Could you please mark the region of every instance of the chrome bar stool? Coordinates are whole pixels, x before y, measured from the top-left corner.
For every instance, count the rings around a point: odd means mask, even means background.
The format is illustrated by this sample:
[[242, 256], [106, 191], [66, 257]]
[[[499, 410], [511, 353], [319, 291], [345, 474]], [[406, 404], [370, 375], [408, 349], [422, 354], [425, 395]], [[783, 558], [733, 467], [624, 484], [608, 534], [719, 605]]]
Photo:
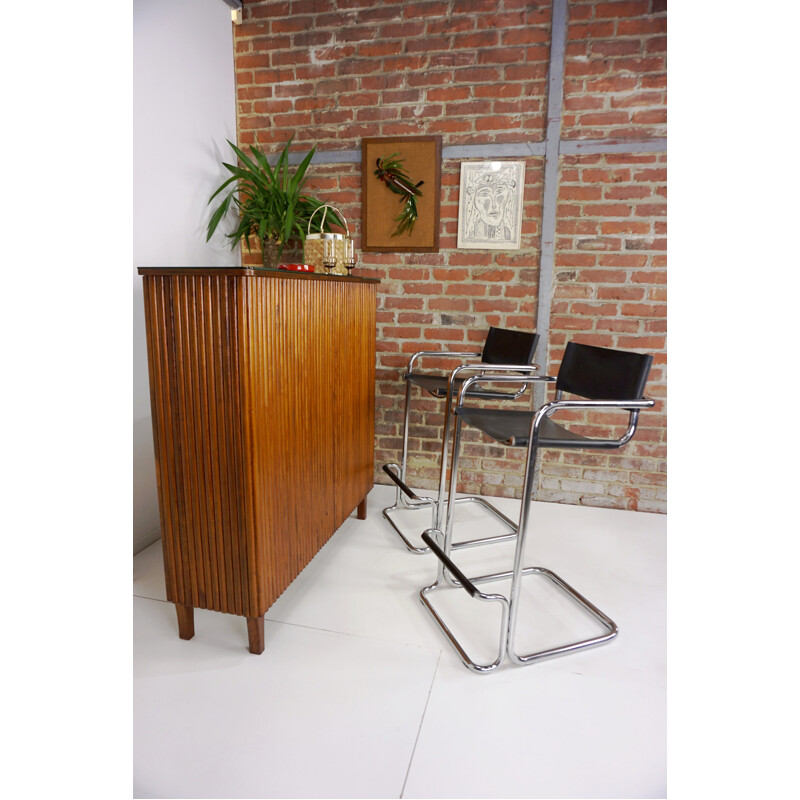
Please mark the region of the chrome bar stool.
[[[653, 356], [573, 343], [568, 343], [555, 385], [555, 399], [534, 411], [470, 407], [464, 404], [472, 387], [485, 381], [515, 385], [531, 385], [538, 377], [488, 372], [467, 378], [461, 386], [456, 403], [449, 498], [456, 494], [461, 427], [465, 423], [503, 444], [528, 449], [513, 565], [511, 571], [468, 577], [452, 559], [455, 506], [449, 502], [443, 527], [428, 529], [421, 536], [438, 560], [436, 582], [420, 590], [420, 599], [469, 669], [482, 673], [497, 669], [506, 655], [513, 664], [522, 665], [607, 642], [618, 634], [617, 624], [551, 570], [541, 567], [523, 567], [537, 454], [541, 448], [576, 449], [617, 449], [628, 443], [634, 437], [640, 411], [654, 406], [655, 401], [643, 395]], [[598, 635], [530, 653], [518, 654], [515, 645], [521, 580], [532, 575], [543, 575], [575, 601], [590, 617], [599, 622], [603, 632]], [[497, 657], [489, 664], [474, 661], [431, 602], [430, 596], [441, 590], [464, 591], [477, 600], [501, 604], [502, 616]], [[550, 418], [563, 410], [615, 410], [627, 412], [627, 428], [619, 438], [596, 438], [582, 435], [555, 422]], [[510, 579], [508, 594], [484, 593], [478, 588], [480, 584]], [[563, 399], [566, 393], [578, 399]]]
[[[397, 486], [395, 503], [383, 510], [383, 515], [410, 551], [418, 554], [431, 552], [429, 546], [417, 547], [410, 541], [393, 518], [397, 511], [405, 509], [417, 510], [431, 508], [431, 527], [438, 528], [444, 512], [443, 490], [445, 481], [452, 397], [466, 381], [468, 372], [482, 374], [490, 368], [494, 372], [514, 371], [518, 374], [533, 375], [537, 367], [532, 363], [539, 339], [538, 334], [495, 327], [490, 327], [481, 352], [445, 351], [420, 351], [412, 355], [403, 378], [406, 382], [402, 453], [400, 464], [394, 463], [384, 464], [382, 469]], [[438, 498], [418, 496], [407, 484], [407, 461], [411, 396], [412, 386], [416, 386], [438, 399], [446, 399], [442, 439], [442, 457]], [[480, 357], [480, 361], [462, 363], [449, 374], [433, 373], [415, 368], [415, 363], [424, 357], [455, 358], [463, 359]], [[473, 399], [506, 400], [519, 398], [526, 390], [528, 385], [522, 384], [511, 391], [480, 386], [469, 389], [468, 396]], [[460, 498], [458, 502], [479, 502], [515, 532], [501, 538], [515, 535], [516, 524], [480, 498]]]

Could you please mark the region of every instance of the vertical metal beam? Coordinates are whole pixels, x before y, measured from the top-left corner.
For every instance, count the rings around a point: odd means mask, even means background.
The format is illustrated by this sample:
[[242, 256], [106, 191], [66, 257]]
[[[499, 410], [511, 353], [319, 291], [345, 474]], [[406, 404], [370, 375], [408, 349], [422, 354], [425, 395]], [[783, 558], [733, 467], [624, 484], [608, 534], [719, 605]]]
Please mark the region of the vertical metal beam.
[[[568, 15], [567, 0], [553, 0], [551, 16], [551, 48], [550, 52], [544, 174], [537, 312], [535, 331], [540, 335], [535, 361], [541, 368], [542, 373], [546, 373], [550, 327], [550, 317], [553, 298], [553, 281], [559, 166], [562, 120], [563, 86]], [[541, 407], [545, 400], [546, 384], [536, 383], [532, 391], [534, 409]], [[533, 465], [534, 473], [531, 500], [538, 497], [541, 458]]]
[[[568, 17], [567, 0], [553, 0], [552, 10], [546, 135], [541, 238], [537, 313], [535, 329], [540, 338], [535, 360], [546, 372], [551, 309], [553, 297], [554, 244], [555, 240], [560, 145], [562, 118], [564, 67]], [[536, 384], [534, 392], [534, 402], [538, 408], [544, 402], [545, 384]]]

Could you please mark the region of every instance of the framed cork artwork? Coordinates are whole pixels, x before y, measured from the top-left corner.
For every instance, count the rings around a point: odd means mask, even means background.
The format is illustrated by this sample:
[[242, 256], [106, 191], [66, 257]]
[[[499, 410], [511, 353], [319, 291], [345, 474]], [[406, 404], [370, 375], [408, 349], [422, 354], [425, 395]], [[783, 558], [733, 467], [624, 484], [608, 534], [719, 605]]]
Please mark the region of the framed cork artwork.
[[439, 252], [441, 167], [441, 136], [436, 136], [366, 138], [362, 140], [362, 236], [361, 249], [366, 252]]

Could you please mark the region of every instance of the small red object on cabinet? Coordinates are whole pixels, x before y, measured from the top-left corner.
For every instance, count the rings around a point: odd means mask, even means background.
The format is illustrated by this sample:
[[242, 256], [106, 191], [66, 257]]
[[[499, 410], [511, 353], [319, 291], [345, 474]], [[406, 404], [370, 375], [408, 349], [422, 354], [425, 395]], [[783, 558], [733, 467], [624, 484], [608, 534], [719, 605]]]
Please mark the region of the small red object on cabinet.
[[301, 272], [313, 272], [313, 266], [306, 264], [280, 264], [278, 268], [282, 270], [294, 271]]

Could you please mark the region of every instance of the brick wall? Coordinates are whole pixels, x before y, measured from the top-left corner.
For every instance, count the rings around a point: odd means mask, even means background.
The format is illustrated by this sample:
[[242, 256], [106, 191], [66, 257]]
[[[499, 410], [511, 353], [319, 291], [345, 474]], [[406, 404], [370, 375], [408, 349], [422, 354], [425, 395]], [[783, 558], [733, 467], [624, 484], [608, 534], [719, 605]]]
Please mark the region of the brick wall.
[[666, 502], [666, 324], [665, 153], [566, 156], [561, 158], [553, 299], [548, 358], [552, 370], [560, 362], [566, 342], [573, 341], [650, 353], [655, 357], [647, 388], [648, 395], [661, 400], [655, 410], [642, 415], [634, 443], [621, 450], [588, 454], [554, 450], [545, 454], [539, 498], [654, 511], [664, 510]]
[[[526, 0], [433, 0], [425, 3], [378, 0], [288, 0], [244, 3], [244, 23], [235, 27], [239, 141], [275, 152], [294, 133], [298, 151], [317, 144], [318, 152], [358, 149], [363, 137], [439, 134], [444, 146], [527, 143], [537, 154], [513, 159], [526, 161], [522, 247], [516, 251], [459, 250], [456, 246], [460, 164], [465, 158], [443, 158], [439, 253], [360, 254], [359, 274], [379, 278], [376, 444], [376, 482], [386, 482], [379, 465], [399, 458], [404, 390], [400, 377], [410, 354], [421, 349], [479, 349], [489, 325], [532, 330], [536, 328], [543, 192], [551, 22], [551, 3]], [[541, 463], [539, 497], [552, 501], [665, 511], [665, 152], [614, 152], [560, 156], [554, 271], [547, 370], [555, 375], [565, 343], [571, 339], [654, 353], [657, 362], [647, 391], [661, 400], [656, 413], [645, 414], [637, 439], [624, 450], [608, 455], [550, 453]], [[635, 143], [665, 136], [665, 4], [657, 0], [606, 2], [570, 2], [565, 65], [562, 139], [580, 142], [610, 139]], [[461, 490], [517, 497], [522, 480], [521, 454], [466, 433]], [[411, 419], [409, 471], [414, 487], [431, 488], [437, 484], [441, 406], [433, 398], [417, 399]], [[360, 247], [361, 162], [313, 164], [307, 191], [341, 208]], [[258, 249], [245, 257], [245, 263], [259, 263]]]
[[621, 0], [614, 2], [598, 2], [594, 0], [569, 0], [569, 25], [565, 67], [563, 137], [570, 139], [625, 139], [666, 136], [666, 0]]

